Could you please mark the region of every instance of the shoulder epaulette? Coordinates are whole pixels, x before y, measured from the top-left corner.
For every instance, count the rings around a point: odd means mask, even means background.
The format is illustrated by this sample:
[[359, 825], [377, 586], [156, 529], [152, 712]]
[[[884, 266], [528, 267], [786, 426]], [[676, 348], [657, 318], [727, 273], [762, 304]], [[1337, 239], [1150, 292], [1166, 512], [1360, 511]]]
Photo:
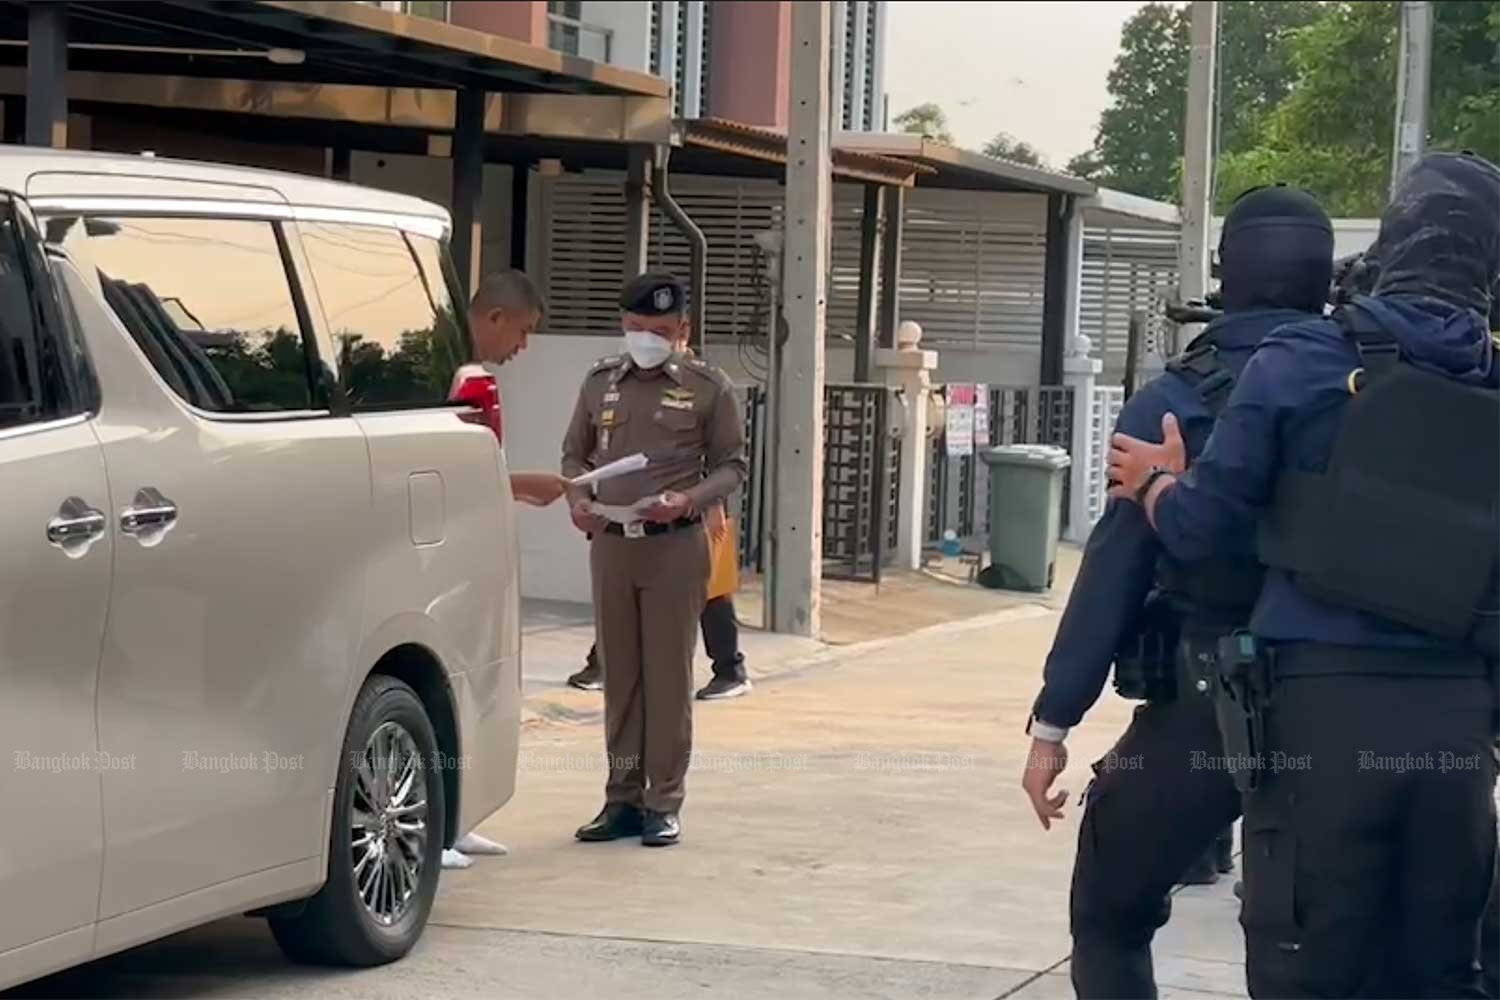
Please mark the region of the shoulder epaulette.
[[599, 359], [590, 369], [589, 376], [600, 372], [619, 367], [623, 363], [625, 359], [623, 355], [616, 355]]

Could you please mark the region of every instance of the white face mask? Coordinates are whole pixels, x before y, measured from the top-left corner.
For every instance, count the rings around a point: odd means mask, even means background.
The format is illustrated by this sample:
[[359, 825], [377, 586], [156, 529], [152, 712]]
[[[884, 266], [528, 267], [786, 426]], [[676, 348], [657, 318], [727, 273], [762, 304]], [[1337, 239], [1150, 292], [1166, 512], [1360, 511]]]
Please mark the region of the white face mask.
[[642, 369], [651, 369], [661, 366], [670, 358], [673, 352], [671, 343], [657, 334], [646, 331], [626, 329], [624, 333], [627, 351], [635, 364]]

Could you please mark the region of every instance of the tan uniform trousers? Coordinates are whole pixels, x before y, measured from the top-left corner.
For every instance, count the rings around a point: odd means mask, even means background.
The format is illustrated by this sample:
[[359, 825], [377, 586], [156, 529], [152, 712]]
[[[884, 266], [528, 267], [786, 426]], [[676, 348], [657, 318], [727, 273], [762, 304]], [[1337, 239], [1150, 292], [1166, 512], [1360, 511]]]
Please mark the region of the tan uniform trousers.
[[603, 668], [608, 760], [607, 802], [627, 804], [657, 812], [676, 812], [682, 804], [692, 740], [693, 662], [709, 567], [708, 541], [702, 524], [635, 540], [607, 533], [595, 536], [590, 550], [597, 639]]

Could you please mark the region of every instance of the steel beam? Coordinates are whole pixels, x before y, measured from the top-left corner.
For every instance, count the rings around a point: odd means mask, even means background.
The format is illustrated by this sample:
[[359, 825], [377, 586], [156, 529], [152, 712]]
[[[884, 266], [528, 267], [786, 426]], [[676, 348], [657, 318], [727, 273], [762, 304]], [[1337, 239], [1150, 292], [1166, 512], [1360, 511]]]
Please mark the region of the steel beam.
[[881, 284], [879, 298], [879, 348], [895, 349], [896, 344], [896, 329], [900, 321], [899, 291], [901, 283], [904, 204], [904, 189], [897, 187], [886, 187], [884, 191], [885, 208], [882, 215], [881, 258]]
[[452, 155], [452, 197], [453, 227], [451, 254], [461, 287], [466, 297], [472, 295], [479, 285], [482, 252], [483, 182], [485, 132], [484, 127], [485, 93], [477, 90], [462, 90], [457, 96]]
[[879, 185], [865, 184], [861, 224], [861, 236], [855, 345], [854, 380], [859, 383], [869, 383], [872, 378], [872, 359], [877, 337], [875, 324], [877, 283], [879, 260], [879, 237], [883, 201]]
[[36, 3], [28, 6], [28, 35], [25, 89], [26, 97], [26, 115], [25, 136], [27, 145], [61, 148], [67, 147], [67, 94], [68, 72], [67, 5], [51, 3]]

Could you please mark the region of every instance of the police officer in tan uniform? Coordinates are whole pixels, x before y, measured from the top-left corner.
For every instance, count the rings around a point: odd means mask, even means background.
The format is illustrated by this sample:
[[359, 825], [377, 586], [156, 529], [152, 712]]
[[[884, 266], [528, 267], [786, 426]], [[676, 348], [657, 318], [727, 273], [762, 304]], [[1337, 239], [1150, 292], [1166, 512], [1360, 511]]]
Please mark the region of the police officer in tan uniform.
[[[595, 499], [579, 488], [569, 492], [574, 524], [592, 538], [591, 563], [597, 634], [603, 663], [609, 769], [604, 810], [576, 833], [581, 841], [604, 841], [639, 835], [646, 846], [674, 845], [680, 837], [679, 813], [690, 755], [693, 658], [709, 569], [708, 543], [701, 514], [738, 488], [746, 473], [743, 422], [731, 383], [720, 370], [673, 352], [687, 325], [685, 288], [672, 274], [648, 273], [626, 283], [620, 299], [626, 354], [598, 362], [586, 377], [564, 442], [562, 472], [570, 478], [614, 460], [644, 452], [650, 462], [643, 470], [599, 483]], [[594, 504], [634, 508], [639, 519], [604, 520]]]

